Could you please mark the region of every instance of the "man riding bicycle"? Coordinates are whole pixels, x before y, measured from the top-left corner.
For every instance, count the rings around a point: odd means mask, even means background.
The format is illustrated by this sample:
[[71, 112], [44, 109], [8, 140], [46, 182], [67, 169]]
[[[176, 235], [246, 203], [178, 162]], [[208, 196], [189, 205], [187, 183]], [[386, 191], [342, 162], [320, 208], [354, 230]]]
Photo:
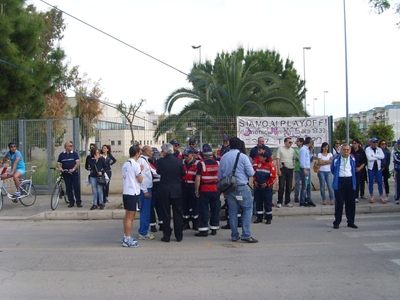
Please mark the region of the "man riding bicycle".
[[4, 180], [12, 177], [14, 181], [16, 188], [16, 192], [14, 193], [14, 197], [18, 199], [21, 195], [20, 188], [20, 180], [21, 176], [25, 174], [26, 171], [25, 166], [24, 160], [20, 151], [17, 150], [16, 145], [16, 144], [12, 142], [8, 144], [9, 150], [6, 154], [2, 161], [2, 163], [0, 167], [3, 166], [9, 159], [11, 162], [10, 164], [11, 170], [1, 175], [1, 179]]

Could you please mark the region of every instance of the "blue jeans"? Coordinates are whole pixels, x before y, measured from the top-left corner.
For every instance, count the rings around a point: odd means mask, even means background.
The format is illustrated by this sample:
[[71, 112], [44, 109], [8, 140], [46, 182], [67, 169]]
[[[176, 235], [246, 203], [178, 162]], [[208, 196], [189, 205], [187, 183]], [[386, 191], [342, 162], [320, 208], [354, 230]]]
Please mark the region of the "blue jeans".
[[300, 184], [301, 178], [300, 171], [295, 171], [294, 174], [295, 179], [294, 194], [295, 199], [299, 199], [300, 191]]
[[99, 205], [103, 205], [103, 186], [99, 185], [97, 181], [97, 177], [89, 177], [90, 179], [90, 183], [92, 188], [93, 198], [93, 205], [96, 205], [97, 201]]
[[383, 194], [382, 177], [382, 171], [380, 170], [369, 170], [368, 168], [368, 175], [369, 191], [370, 195], [373, 195], [373, 187], [375, 180], [376, 180], [378, 187], [379, 194], [381, 195]]
[[330, 200], [334, 200], [334, 194], [332, 186], [332, 175], [330, 171], [320, 171], [319, 173], [318, 171], [318, 176], [320, 184], [320, 192], [322, 199], [322, 200], [326, 200], [325, 189], [325, 183], [327, 184], [329, 195]]
[[[140, 202], [141, 206], [140, 211], [140, 224], [139, 228], [138, 233], [142, 235], [147, 235], [150, 224], [150, 220], [151, 202], [151, 198], [146, 198], [144, 195], [143, 191], [141, 191], [140, 196]], [[147, 190], [150, 195], [152, 196], [152, 190], [153, 189], [149, 188]]]
[[305, 179], [304, 169], [301, 169], [300, 172], [300, 176], [302, 185], [301, 190], [300, 199], [300, 203], [305, 203], [306, 201], [306, 199], [311, 201], [311, 174], [310, 169], [306, 169], [308, 170], [308, 176], [309, 178], [308, 183], [306, 186]]
[[[240, 209], [242, 209], [242, 233], [241, 238], [246, 239], [251, 237], [250, 227], [253, 211], [253, 200], [249, 185], [244, 186], [239, 186], [230, 193], [226, 194], [229, 210], [229, 222], [231, 229], [231, 234], [232, 240], [236, 240], [239, 238], [238, 225], [238, 219], [237, 214]], [[243, 200], [236, 200], [236, 196], [242, 196]]]

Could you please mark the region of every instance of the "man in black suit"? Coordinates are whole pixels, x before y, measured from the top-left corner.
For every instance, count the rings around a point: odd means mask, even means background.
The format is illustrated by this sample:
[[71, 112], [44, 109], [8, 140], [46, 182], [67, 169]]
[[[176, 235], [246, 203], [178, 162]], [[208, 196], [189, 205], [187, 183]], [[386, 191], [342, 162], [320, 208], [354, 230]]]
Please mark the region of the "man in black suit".
[[161, 205], [163, 213], [163, 237], [160, 239], [164, 242], [170, 242], [170, 238], [172, 230], [170, 226], [171, 214], [170, 206], [172, 205], [173, 217], [174, 233], [177, 241], [180, 242], [183, 236], [183, 223], [182, 198], [181, 177], [184, 174], [182, 160], [173, 156], [174, 150], [171, 143], [161, 145], [162, 152], [164, 152], [164, 157], [158, 161], [157, 172], [161, 177], [158, 189], [158, 199]]

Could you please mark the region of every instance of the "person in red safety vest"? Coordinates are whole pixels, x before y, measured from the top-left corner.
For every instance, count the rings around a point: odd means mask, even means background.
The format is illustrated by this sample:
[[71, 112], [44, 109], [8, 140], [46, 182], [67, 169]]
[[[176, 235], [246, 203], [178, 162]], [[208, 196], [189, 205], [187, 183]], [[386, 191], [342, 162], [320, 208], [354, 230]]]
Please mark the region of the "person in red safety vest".
[[256, 205], [256, 212], [257, 218], [253, 223], [262, 223], [263, 221], [264, 209], [265, 213], [266, 224], [271, 224], [272, 218], [272, 206], [273, 186], [276, 180], [277, 175], [275, 166], [272, 160], [267, 152], [264, 152], [258, 155], [258, 163], [253, 164], [253, 169], [256, 171], [253, 177], [254, 189], [254, 198]]
[[178, 143], [176, 139], [174, 139], [170, 141], [170, 144], [174, 145], [173, 146], [173, 152], [174, 150], [173, 156], [177, 158], [181, 159], [183, 158], [182, 154], [179, 150], [179, 148], [180, 144]]
[[163, 221], [161, 204], [157, 199], [158, 194], [157, 193], [158, 187], [160, 183], [160, 175], [156, 173], [157, 167], [157, 161], [160, 156], [160, 152], [156, 147], [152, 147], [153, 154], [151, 158], [148, 159], [150, 167], [152, 172], [153, 182], [152, 198], [150, 216], [150, 228], [151, 232], [158, 232], [156, 227], [157, 221], [156, 215], [157, 213], [158, 220], [159, 230], [162, 231]]
[[[211, 230], [211, 234], [216, 235], [219, 228], [219, 216], [221, 203], [220, 200], [220, 194], [217, 188], [218, 176], [219, 162], [213, 159], [213, 154], [211, 146], [207, 144], [203, 144], [203, 149], [204, 161], [198, 163], [198, 165], [195, 183], [195, 191], [196, 195], [199, 199], [199, 232], [194, 235], [202, 238], [208, 236], [209, 227]], [[210, 218], [209, 215], [209, 210], [210, 212]]]
[[199, 206], [198, 199], [195, 194], [195, 179], [197, 171], [197, 165], [199, 161], [195, 160], [193, 156], [194, 154], [194, 148], [188, 147], [184, 150], [183, 155], [184, 159], [182, 161], [184, 172], [185, 173], [181, 178], [183, 198], [182, 199], [183, 221], [183, 230], [189, 229], [191, 228], [189, 222], [192, 221], [192, 227], [194, 230], [198, 230]]

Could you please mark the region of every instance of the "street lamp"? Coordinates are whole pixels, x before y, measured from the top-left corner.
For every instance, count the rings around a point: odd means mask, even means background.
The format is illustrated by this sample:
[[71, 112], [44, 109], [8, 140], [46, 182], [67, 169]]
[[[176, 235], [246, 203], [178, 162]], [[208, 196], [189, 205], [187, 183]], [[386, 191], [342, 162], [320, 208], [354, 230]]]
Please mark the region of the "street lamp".
[[307, 113], [306, 109], [307, 105], [306, 98], [306, 78], [305, 74], [306, 76], [305, 65], [305, 50], [309, 50], [312, 48], [310, 47], [303, 47], [303, 69], [304, 75], [303, 73], [304, 83], [305, 95], [304, 104], [305, 112]]
[[346, 97], [346, 143], [349, 143], [349, 138], [350, 140], [349, 133], [349, 115], [348, 90], [348, 77], [347, 58], [347, 44], [346, 15], [346, 2], [347, 1], [343, 0], [344, 24], [344, 35], [345, 55], [345, 77]]
[[192, 48], [195, 49], [199, 49], [199, 64], [201, 64], [201, 45], [196, 46], [192, 45]]
[[[313, 115], [315, 118], [315, 102], [313, 102]], [[314, 101], [317, 101], [317, 98], [313, 98]]]
[[324, 117], [325, 115], [325, 94], [329, 92], [328, 91], [324, 91]]

